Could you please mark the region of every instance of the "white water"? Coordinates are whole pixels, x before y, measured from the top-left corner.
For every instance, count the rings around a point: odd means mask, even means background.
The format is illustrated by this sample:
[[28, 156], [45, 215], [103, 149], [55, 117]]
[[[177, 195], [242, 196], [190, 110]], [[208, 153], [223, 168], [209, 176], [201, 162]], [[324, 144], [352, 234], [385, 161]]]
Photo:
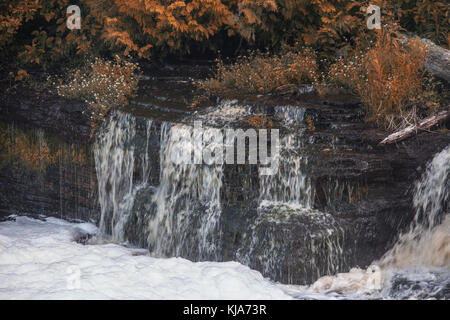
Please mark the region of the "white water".
[[109, 121], [105, 133], [101, 134], [96, 141], [94, 148], [94, 152], [98, 184], [98, 197], [101, 209], [100, 230], [102, 234], [111, 234], [114, 240], [119, 241], [123, 241], [123, 225], [131, 207], [133, 199], [133, 187], [134, 153], [135, 153], [133, 140], [135, 136], [135, 119], [131, 116], [124, 113], [119, 116]]
[[[98, 196], [101, 212], [99, 226], [101, 235], [110, 235], [113, 241], [120, 242], [124, 241], [124, 228], [133, 206], [136, 194], [139, 190], [147, 185], [149, 176], [152, 169], [149, 162], [149, 142], [152, 125], [152, 120], [146, 120], [146, 148], [141, 152], [135, 151], [136, 125], [136, 119], [128, 114], [120, 114], [110, 120], [107, 126], [96, 139], [94, 146], [94, 153], [98, 183]], [[133, 178], [135, 167], [135, 160], [137, 153], [141, 157], [142, 167], [142, 181], [135, 182]]]
[[[278, 162], [278, 171], [273, 175], [260, 175], [260, 201], [268, 201], [276, 203], [286, 203], [294, 205], [300, 205], [306, 208], [312, 208], [313, 193], [309, 178], [304, 172], [304, 167], [307, 163], [307, 158], [301, 155], [294, 155], [280, 154]], [[287, 139], [282, 139], [281, 142], [282, 144]]]
[[292, 299], [283, 290], [257, 272], [235, 262], [202, 262], [194, 263], [182, 258], [156, 259], [144, 254], [147, 250], [133, 249], [114, 244], [83, 245], [73, 241], [74, 235], [93, 233], [97, 232], [93, 224], [75, 224], [50, 217], [43, 221], [18, 216], [15, 221], [0, 222], [0, 299], [222, 299]]
[[[161, 130], [160, 171], [160, 183], [152, 200], [156, 205], [156, 214], [148, 220], [148, 243], [150, 244], [152, 253], [159, 256], [172, 255], [179, 256], [183, 254], [187, 244], [192, 248], [188, 250], [196, 250], [198, 259], [217, 258], [217, 248], [220, 244], [220, 231], [218, 227], [221, 211], [220, 194], [222, 183], [222, 165], [198, 165], [188, 162], [184, 164], [182, 159], [186, 159], [186, 154], [190, 155], [197, 146], [192, 145], [190, 137], [193, 132], [193, 128], [185, 125], [172, 125], [168, 123], [164, 123]], [[194, 220], [198, 220], [197, 225], [193, 225]], [[196, 205], [200, 204], [200, 208]]]
[[303, 108], [296, 106], [292, 106], [286, 105], [288, 106], [276, 106], [275, 109], [276, 116], [278, 116], [283, 122], [286, 126], [297, 125], [301, 123], [303, 123], [305, 115], [305, 108]]
[[[218, 227], [221, 210], [220, 195], [222, 180], [222, 165], [196, 165], [186, 160], [198, 146], [192, 144], [199, 139], [189, 139], [193, 133], [193, 127], [165, 122], [161, 126], [159, 155], [160, 161], [160, 172], [159, 185], [154, 188], [155, 192], [141, 201], [147, 201], [147, 210], [137, 213], [140, 222], [145, 224], [143, 237], [146, 236], [150, 251], [155, 256], [178, 256], [195, 255], [199, 260], [218, 259], [221, 234]], [[111, 235], [114, 242], [126, 242], [126, 228], [138, 192], [149, 186], [148, 179], [152, 170], [149, 155], [156, 150], [149, 150], [149, 142], [153, 121], [147, 120], [146, 125], [145, 150], [136, 150], [136, 119], [128, 114], [119, 113], [111, 119], [98, 138], [94, 147], [95, 160], [99, 189], [99, 200], [101, 209], [100, 232], [104, 237]], [[133, 181], [136, 157], [141, 157], [142, 169], [142, 181]]]
[[[196, 165], [180, 163], [176, 164], [169, 158], [183, 157], [183, 153], [190, 152], [195, 148], [180, 131], [192, 132], [192, 127], [165, 123], [161, 127], [160, 168], [160, 183], [148, 200], [155, 209], [143, 213], [151, 253], [155, 256], [185, 256], [190, 254], [198, 259], [220, 259], [221, 236], [220, 231], [221, 204], [220, 199], [223, 170], [221, 165]], [[427, 283], [448, 278], [449, 260], [449, 216], [443, 211], [448, 200], [448, 179], [450, 151], [449, 146], [436, 156], [429, 164], [422, 178], [417, 184], [414, 197], [416, 216], [409, 232], [402, 235], [397, 243], [377, 265], [366, 270], [354, 269], [350, 272], [321, 278], [310, 287], [291, 286], [295, 297], [302, 297], [306, 294], [321, 295], [341, 298], [346, 297], [393, 298], [392, 286], [400, 276], [409, 281], [422, 278]], [[285, 256], [284, 249], [274, 244], [269, 233], [262, 237], [257, 228], [268, 221], [275, 226], [284, 222], [280, 220], [279, 209], [286, 207], [286, 220], [294, 219], [299, 215], [308, 218], [313, 225], [321, 226], [324, 222], [329, 227], [305, 238], [312, 254], [311, 269], [318, 264], [314, 259], [328, 260], [326, 274], [334, 274], [342, 263], [342, 231], [331, 216], [311, 209], [312, 187], [302, 167], [308, 162], [304, 156], [288, 152], [289, 161], [281, 161], [277, 175], [261, 178], [259, 216], [249, 231], [250, 245], [236, 255], [239, 261], [248, 265], [252, 256], [258, 254], [264, 273], [269, 274], [277, 272], [279, 260]], [[132, 143], [134, 132], [134, 119], [129, 119], [127, 115], [120, 115], [118, 123], [111, 123], [108, 133], [97, 145], [96, 162], [99, 181], [100, 202], [102, 209], [101, 232], [111, 230], [114, 240], [123, 240], [123, 227], [136, 196], [136, 191], [147, 184], [147, 178], [133, 186], [133, 157], [135, 151]], [[143, 176], [148, 177], [149, 168], [148, 153], [148, 148], [149, 130], [147, 126], [147, 149], [143, 157]], [[296, 142], [299, 137], [286, 136], [282, 148], [289, 151], [290, 144]], [[262, 252], [253, 251], [262, 243], [267, 244]], [[324, 240], [316, 247], [315, 237]], [[433, 289], [440, 290], [439, 283]], [[324, 272], [317, 269], [318, 276]], [[290, 114], [284, 110], [285, 116]], [[271, 211], [267, 207], [277, 209]]]
[[[256, 260], [264, 274], [282, 276], [289, 284], [299, 281], [294, 278], [294, 274], [298, 274], [298, 270], [281, 270], [280, 263], [292, 255], [299, 255], [299, 253], [289, 251], [289, 241], [303, 240], [304, 247], [298, 259], [305, 259], [302, 272], [306, 279], [316, 279], [324, 274], [335, 274], [344, 264], [343, 257], [343, 231], [332, 215], [313, 209], [314, 192], [311, 181], [307, 173], [308, 157], [301, 153], [301, 148], [303, 131], [300, 126], [295, 132], [283, 135], [280, 140], [280, 152], [278, 156], [278, 171], [272, 175], [260, 175], [259, 180], [260, 194], [259, 198], [258, 217], [254, 220], [249, 233], [250, 244], [239, 249], [237, 253], [237, 260], [247, 265]], [[304, 122], [305, 109], [294, 106], [277, 106], [275, 110], [275, 116], [279, 116], [286, 127], [294, 125], [299, 126]], [[298, 231], [296, 235], [288, 233], [292, 228], [286, 228], [285, 239], [280, 241], [279, 234], [283, 229], [282, 225], [303, 225], [307, 226], [304, 230]]]
[[450, 172], [450, 145], [441, 152], [438, 153], [428, 165], [422, 179], [416, 183], [413, 202], [416, 213], [412, 224], [409, 231], [400, 236], [399, 240], [391, 250], [383, 257], [379, 263], [385, 267], [396, 268], [427, 267], [437, 267], [450, 268], [450, 215], [448, 215], [450, 207], [447, 207], [446, 212], [444, 207], [449, 198], [450, 188], [449, 176]]
[[427, 167], [421, 178], [416, 184], [414, 192], [413, 203], [416, 213], [413, 221], [408, 232], [401, 235], [393, 248], [366, 270], [356, 268], [347, 273], [342, 273], [335, 276], [322, 277], [305, 290], [309, 292], [352, 298], [364, 297], [373, 298], [401, 298], [416, 299], [442, 297], [446, 291], [445, 297], [449, 299], [450, 279], [450, 217], [449, 213], [450, 207], [448, 202], [450, 190], [449, 180], [450, 168], [450, 145], [434, 157]]
[[[306, 209], [311, 209], [314, 195], [310, 180], [306, 173], [306, 167], [308, 163], [308, 158], [303, 154], [298, 154], [303, 132], [300, 128], [293, 133], [289, 133], [281, 137], [280, 142], [280, 148], [281, 152], [278, 155], [278, 170], [275, 175], [260, 176], [260, 199], [261, 203], [265, 203], [269, 202], [281, 205], [289, 204], [295, 207], [302, 207]], [[278, 106], [274, 108], [276, 116], [280, 117], [285, 126], [299, 125], [304, 122], [305, 109], [293, 106]]]

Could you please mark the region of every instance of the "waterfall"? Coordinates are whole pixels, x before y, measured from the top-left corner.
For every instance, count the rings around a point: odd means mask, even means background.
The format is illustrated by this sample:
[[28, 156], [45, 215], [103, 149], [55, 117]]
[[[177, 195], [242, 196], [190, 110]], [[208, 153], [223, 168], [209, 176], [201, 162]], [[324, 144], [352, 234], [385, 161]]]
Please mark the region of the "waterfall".
[[[290, 204], [294, 206], [299, 206], [310, 209], [312, 206], [313, 194], [310, 180], [306, 173], [306, 168], [308, 160], [305, 154], [299, 154], [298, 150], [302, 140], [303, 131], [300, 128], [294, 133], [285, 134], [280, 140], [281, 148], [281, 152], [278, 156], [278, 162], [279, 166], [276, 175], [260, 176], [260, 202], [264, 206], [276, 203], [283, 204]], [[276, 106], [275, 111], [276, 115], [281, 118], [286, 126], [290, 126], [304, 122], [305, 109], [291, 106]]]
[[[281, 151], [278, 156], [278, 170], [274, 175], [259, 176], [259, 205], [256, 218], [251, 225], [247, 243], [237, 251], [237, 260], [248, 265], [257, 266], [263, 274], [282, 279], [286, 283], [310, 282], [325, 274], [333, 274], [344, 266], [343, 249], [344, 232], [332, 215], [313, 209], [314, 194], [311, 180], [307, 172], [308, 159], [307, 155], [301, 152], [303, 131], [301, 127], [293, 133], [285, 134], [280, 140], [280, 147]], [[281, 106], [275, 108], [275, 113], [281, 118], [286, 126], [302, 123], [304, 119], [305, 109], [291, 106]], [[295, 278], [299, 273], [300, 267], [303, 279]], [[292, 265], [287, 270], [281, 265]], [[291, 246], [302, 249], [298, 250], [291, 250]], [[292, 228], [293, 224], [299, 227]]]
[[[101, 234], [106, 235], [111, 235], [113, 241], [121, 242], [125, 240], [124, 233], [124, 227], [128, 219], [134, 203], [136, 192], [146, 185], [150, 171], [148, 141], [152, 124], [151, 120], [146, 121], [147, 144], [145, 150], [136, 150], [135, 142], [136, 134], [136, 119], [128, 114], [118, 113], [111, 117], [106, 127], [102, 129], [95, 142], [94, 147], [94, 154], [98, 184], [98, 196], [101, 212], [99, 227]], [[135, 158], [136, 154], [139, 154], [142, 160], [142, 181], [134, 182]]]
[[218, 227], [221, 211], [220, 194], [222, 183], [222, 165], [214, 165], [195, 164], [190, 161], [181, 161], [190, 159], [198, 139], [191, 140], [193, 133], [193, 128], [185, 125], [173, 125], [169, 123], [163, 123], [161, 133], [160, 166], [160, 184], [155, 193], [152, 200], [156, 206], [155, 214], [148, 219], [148, 243], [152, 254], [160, 256], [194, 256], [198, 259], [219, 259], [220, 231]]
[[300, 108], [300, 107], [285, 105], [287, 106], [276, 106], [275, 108], [275, 112], [278, 117], [282, 119], [284, 124], [288, 126], [298, 124], [303, 122], [305, 117], [305, 108]]
[[146, 148], [145, 146], [145, 151], [142, 155], [141, 153], [142, 171], [142, 177], [143, 183], [145, 186], [148, 182], [148, 179], [150, 174], [151, 168], [149, 157], [149, 140], [150, 138], [152, 125], [153, 121], [151, 120], [147, 120], [146, 123], [146, 138], [145, 142]]
[[356, 297], [369, 296], [373, 298], [404, 299], [425, 299], [432, 298], [444, 299], [448, 297], [450, 262], [450, 201], [449, 193], [450, 189], [449, 177], [450, 171], [450, 146], [447, 146], [429, 162], [421, 178], [415, 185], [413, 199], [415, 214], [413, 221], [408, 231], [400, 236], [395, 245], [380, 260], [375, 262], [365, 270], [354, 268], [349, 272], [320, 278], [314, 284], [307, 288], [308, 292], [327, 294], [331, 293]]
[[450, 268], [450, 215], [448, 215], [450, 208], [449, 202], [450, 184], [450, 146], [437, 154], [427, 166], [426, 170], [420, 180], [416, 183], [413, 198], [413, 204], [415, 211], [414, 219], [409, 229], [409, 231], [401, 235], [399, 239], [392, 249], [384, 255], [380, 262], [380, 264], [386, 267], [396, 268], [419, 267], [443, 267]]
[[[141, 243], [147, 243], [151, 253], [156, 256], [182, 256], [200, 260], [209, 259], [219, 260], [220, 235], [219, 224], [221, 210], [220, 195], [222, 180], [222, 165], [201, 165], [181, 161], [191, 154], [196, 146], [191, 141], [193, 127], [179, 124], [175, 125], [168, 122], [162, 122], [159, 143], [160, 174], [158, 186], [149, 186], [149, 176], [153, 169], [149, 155], [156, 150], [150, 150], [149, 142], [152, 131], [152, 120], [145, 120], [145, 142], [138, 146], [136, 118], [128, 114], [119, 113], [111, 117], [106, 127], [101, 131], [95, 143], [94, 152], [99, 192], [99, 201], [101, 209], [100, 232], [104, 235], [111, 235], [113, 241], [123, 242], [128, 240], [132, 229], [137, 227], [129, 224], [146, 224], [139, 230], [138, 239], [147, 238]], [[135, 161], [140, 158], [143, 175], [141, 181], [134, 181], [135, 171]], [[136, 221], [131, 220], [133, 216], [137, 216]], [[135, 207], [144, 202], [145, 206]]]
[[[230, 209], [238, 216], [239, 229], [235, 243], [224, 243], [224, 233], [230, 231], [224, 225], [222, 198], [231, 191], [223, 185], [225, 164], [219, 163], [208, 164], [195, 162], [196, 150], [214, 148], [213, 128], [206, 126], [200, 131], [195, 126], [162, 121], [157, 123], [127, 114], [117, 113], [109, 118], [107, 124], [100, 131], [94, 147], [99, 191], [99, 202], [101, 209], [100, 232], [114, 241], [147, 247], [154, 257], [169, 257], [178, 256], [197, 261], [202, 260], [220, 261], [227, 259], [237, 260], [262, 271], [264, 275], [290, 283], [312, 281], [324, 274], [332, 274], [343, 267], [343, 230], [331, 214], [313, 209], [314, 194], [311, 180], [308, 174], [308, 158], [302, 152], [301, 143], [304, 138], [302, 129], [282, 136], [277, 171], [272, 175], [248, 176], [249, 182], [254, 178], [260, 186], [248, 208], [236, 206]], [[304, 121], [304, 108], [280, 107], [274, 111], [283, 115], [283, 121], [290, 125]], [[238, 164], [233, 164], [227, 170], [227, 180]], [[238, 106], [239, 112], [247, 112], [245, 107]], [[226, 103], [224, 108], [232, 108]]]
[[111, 234], [114, 240], [120, 241], [123, 240], [122, 228], [125, 219], [131, 207], [133, 186], [134, 156], [135, 151], [133, 141], [135, 134], [135, 122], [134, 118], [127, 114], [119, 114], [111, 119], [106, 127], [97, 138], [94, 147], [94, 153], [98, 184], [98, 195], [101, 211], [101, 215], [99, 227], [102, 234]]
[[289, 135], [281, 139], [282, 149], [282, 154], [278, 155], [278, 171], [273, 175], [260, 176], [260, 199], [262, 204], [273, 203], [288, 203], [294, 205], [300, 205], [305, 208], [312, 208], [313, 195], [310, 180], [304, 171], [307, 164], [307, 157], [294, 153], [289, 153], [288, 146], [292, 139]]

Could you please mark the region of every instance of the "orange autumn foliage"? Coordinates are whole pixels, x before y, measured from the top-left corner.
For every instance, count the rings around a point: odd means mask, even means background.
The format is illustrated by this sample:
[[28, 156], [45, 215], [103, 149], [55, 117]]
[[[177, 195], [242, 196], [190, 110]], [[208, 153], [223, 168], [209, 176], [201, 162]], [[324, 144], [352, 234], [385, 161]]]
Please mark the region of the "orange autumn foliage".
[[[105, 19], [106, 30], [105, 39], [113, 40], [115, 45], [119, 45], [125, 48], [125, 54], [135, 52], [140, 56], [148, 57], [150, 50], [155, 47], [167, 52], [183, 52], [188, 53], [193, 43], [199, 44], [210, 39], [221, 31], [226, 30], [229, 37], [236, 34], [247, 40], [254, 39], [256, 27], [263, 24], [262, 17], [277, 9], [276, 0], [193, 0], [189, 1], [171, 0], [114, 0], [114, 9], [110, 11], [110, 16]], [[126, 31], [130, 28], [130, 23], [137, 32], [132, 34]]]
[[365, 9], [369, 3], [379, 5], [382, 9], [382, 22], [397, 22], [409, 31], [416, 32], [444, 46], [448, 46], [449, 22], [449, 5], [442, 1], [414, 0], [389, 1], [385, 0], [234, 0], [80, 0], [77, 4], [81, 7], [82, 29], [70, 31], [66, 26], [66, 9], [72, 2], [68, 0], [10, 0], [0, 2], [0, 46], [8, 57], [11, 50], [19, 54], [22, 62], [45, 66], [63, 61], [76, 62], [73, 56], [89, 54], [97, 56], [104, 52], [132, 54], [138, 57], [148, 58], [156, 51], [160, 56], [169, 53], [189, 53], [194, 48], [202, 47], [212, 50], [228, 47], [232, 39], [239, 39], [251, 46], [278, 48], [283, 44], [309, 46], [319, 51], [320, 55], [329, 56], [340, 50], [353, 46], [357, 38], [368, 32], [365, 22]]
[[315, 52], [309, 48], [305, 48], [300, 52], [296, 53], [289, 51], [283, 54], [273, 56], [268, 54], [253, 53], [248, 56], [239, 57], [235, 63], [226, 66], [220, 59], [217, 62], [216, 76], [205, 81], [198, 83], [198, 87], [213, 95], [226, 95], [229, 93], [238, 92], [246, 94], [265, 94], [273, 92], [279, 88], [285, 86], [294, 86], [302, 84], [309, 84], [318, 82], [318, 66]]
[[428, 114], [439, 107], [439, 98], [433, 83], [429, 81], [430, 77], [425, 68], [426, 47], [418, 39], [412, 40], [405, 44], [397, 37], [395, 32], [383, 29], [377, 32], [375, 44], [365, 51], [357, 51], [352, 55], [346, 58], [338, 60], [335, 64], [331, 66], [328, 75], [327, 82], [348, 90], [357, 96], [366, 108], [366, 120], [391, 130], [398, 129], [411, 124], [417, 122], [421, 115]]
[[9, 44], [13, 38], [20, 26], [25, 22], [31, 20], [36, 12], [40, 7], [39, 2], [32, 0], [11, 0], [0, 3], [0, 48], [5, 45]]
[[358, 84], [359, 97], [367, 107], [367, 120], [386, 126], [390, 129], [397, 128], [417, 122], [417, 117], [420, 113], [418, 109], [422, 109], [426, 112], [432, 111], [439, 107], [438, 98], [432, 87], [426, 87], [428, 74], [425, 68], [426, 46], [417, 39], [409, 41], [408, 45], [403, 45], [387, 32], [379, 32], [375, 47], [367, 52], [367, 81], [363, 84]]

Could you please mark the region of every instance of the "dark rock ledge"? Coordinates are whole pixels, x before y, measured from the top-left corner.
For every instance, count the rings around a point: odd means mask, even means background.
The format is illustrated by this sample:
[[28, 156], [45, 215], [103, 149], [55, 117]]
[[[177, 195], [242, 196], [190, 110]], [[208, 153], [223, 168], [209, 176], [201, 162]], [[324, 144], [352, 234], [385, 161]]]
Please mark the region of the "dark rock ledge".
[[[450, 143], [450, 131], [446, 130], [422, 133], [396, 144], [381, 147], [377, 144], [386, 136], [385, 132], [371, 128], [364, 124], [353, 104], [327, 104], [321, 106], [307, 107], [306, 114], [313, 120], [316, 131], [308, 133], [314, 142], [306, 148], [312, 160], [311, 174], [315, 187], [314, 208], [331, 213], [345, 230], [346, 264], [345, 268], [357, 265], [365, 266], [382, 255], [395, 240], [397, 234], [409, 224], [413, 215], [412, 204], [412, 187], [424, 170], [426, 163], [438, 152]], [[69, 219], [98, 220], [97, 184], [89, 137], [90, 127], [87, 118], [83, 113], [85, 106], [78, 102], [69, 101], [47, 94], [26, 90], [22, 90], [15, 94], [3, 94], [0, 98], [1, 122], [25, 124], [45, 130], [80, 148], [85, 148], [90, 157], [86, 164], [80, 165], [57, 164], [49, 167], [43, 174], [28, 173], [13, 167], [0, 167], [0, 216], [9, 214], [52, 215]], [[239, 219], [241, 208], [247, 203], [251, 203], [256, 194], [242, 194], [243, 180], [250, 181], [257, 186], [257, 180], [231, 173], [225, 175], [228, 194], [223, 200], [226, 205], [224, 212], [228, 218], [225, 236], [234, 239], [224, 251], [223, 259], [232, 259], [236, 249], [235, 244], [244, 241], [245, 234], [234, 227], [233, 218]], [[296, 262], [285, 261], [282, 268], [296, 268]], [[330, 141], [338, 141], [334, 150], [327, 149]], [[296, 277], [287, 280], [302, 284], [304, 279]], [[286, 281], [283, 274], [274, 280]], [[330, 188], [334, 183], [340, 188]]]
[[89, 136], [91, 128], [86, 112], [86, 105], [78, 101], [71, 101], [44, 91], [40, 91], [26, 88], [20, 88], [12, 93], [8, 93], [4, 92], [0, 97], [0, 120], [7, 122], [15, 121], [32, 125], [43, 129], [60, 137], [69, 142], [89, 144]]

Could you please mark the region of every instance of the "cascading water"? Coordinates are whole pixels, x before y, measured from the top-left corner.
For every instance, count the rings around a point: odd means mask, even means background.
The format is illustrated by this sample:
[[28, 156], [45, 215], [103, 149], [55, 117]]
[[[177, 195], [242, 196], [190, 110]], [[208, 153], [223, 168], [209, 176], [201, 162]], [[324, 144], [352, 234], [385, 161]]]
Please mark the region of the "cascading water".
[[[159, 168], [160, 172], [159, 183], [156, 187], [149, 184], [149, 177], [152, 167], [149, 154], [156, 150], [149, 150], [149, 142], [152, 131], [152, 120], [145, 120], [145, 142], [137, 147], [137, 119], [127, 114], [119, 113], [111, 118], [96, 142], [94, 150], [99, 189], [99, 200], [101, 209], [100, 230], [103, 235], [111, 235], [113, 241], [128, 241], [130, 237], [129, 230], [136, 222], [131, 219], [136, 215], [138, 224], [145, 224], [139, 230], [142, 234], [137, 235], [141, 243], [146, 243], [154, 256], [183, 256], [198, 260], [209, 259], [219, 260], [220, 232], [218, 228], [221, 209], [220, 194], [222, 179], [222, 165], [197, 165], [183, 159], [197, 147], [191, 142], [192, 127], [185, 125], [176, 125], [166, 122], [162, 122], [159, 143]], [[135, 162], [139, 157], [142, 169], [142, 178], [134, 182]], [[145, 207], [136, 208], [136, 202], [145, 203]]]
[[[136, 193], [141, 189], [147, 185], [151, 169], [149, 161], [149, 137], [151, 133], [152, 124], [152, 120], [146, 120], [145, 124], [146, 130], [146, 145], [144, 150], [136, 150], [135, 146], [136, 132], [136, 119], [128, 114], [119, 113], [111, 118], [107, 125], [98, 137], [94, 146], [94, 153], [98, 183], [98, 196], [101, 212], [99, 228], [102, 235], [110, 235], [113, 241], [120, 242], [125, 240], [124, 228], [128, 220], [134, 204]], [[142, 167], [142, 177], [141, 181], [134, 181], [135, 158], [138, 154], [141, 159]]]
[[415, 217], [408, 232], [402, 234], [392, 249], [388, 251], [378, 263], [384, 271], [385, 284], [384, 294], [397, 298], [450, 298], [450, 178], [450, 145], [433, 157], [422, 177], [416, 184], [414, 192], [413, 203], [415, 210]]
[[355, 268], [348, 273], [342, 273], [335, 276], [322, 277], [306, 290], [313, 293], [344, 295], [355, 297], [367, 295], [376, 298], [398, 298], [403, 299], [418, 298], [422, 299], [431, 298], [450, 299], [450, 196], [450, 145], [433, 157], [422, 177], [416, 184], [413, 199], [415, 215], [408, 232], [401, 235], [393, 248], [366, 270]]
[[[297, 268], [302, 268], [303, 280], [310, 282], [324, 274], [332, 274], [338, 271], [343, 265], [343, 231], [333, 217], [329, 214], [313, 209], [314, 194], [311, 181], [307, 174], [308, 157], [300, 152], [303, 131], [300, 127], [295, 133], [289, 133], [283, 136], [280, 141], [280, 147], [281, 151], [278, 155], [278, 171], [272, 175], [260, 176], [260, 190], [258, 215], [252, 224], [248, 244], [240, 248], [237, 253], [237, 260], [245, 264], [255, 266], [262, 270], [263, 274], [275, 276], [288, 283], [294, 283], [299, 281], [295, 277], [299, 270], [284, 269], [281, 262], [291, 259], [301, 261]], [[286, 126], [299, 125], [304, 121], [305, 108], [282, 106], [275, 108], [275, 115], [279, 117]], [[302, 242], [303, 250], [291, 251], [289, 242], [296, 243], [295, 247], [299, 247], [298, 242]], [[303, 226], [292, 233], [291, 225]]]
[[[95, 157], [99, 186], [99, 198], [101, 209], [100, 229], [103, 234], [112, 236], [112, 240], [147, 247], [152, 255], [160, 257], [180, 256], [194, 260], [224, 260], [224, 247], [230, 249], [230, 243], [223, 244], [223, 196], [224, 164], [191, 163], [192, 155], [201, 147], [198, 142], [212, 146], [208, 126], [197, 132], [192, 125], [163, 122], [156, 125], [149, 120], [119, 113], [110, 118], [108, 124], [100, 134], [95, 145]], [[296, 283], [299, 272], [305, 274], [301, 281], [311, 281], [322, 275], [336, 272], [342, 265], [342, 247], [343, 231], [331, 215], [312, 209], [313, 189], [307, 172], [307, 158], [298, 150], [302, 140], [300, 129], [297, 135], [285, 134], [281, 137], [281, 151], [278, 157], [279, 166], [274, 174], [269, 176], [260, 175], [256, 210], [257, 217], [241, 217], [243, 223], [240, 232], [244, 233], [242, 242], [233, 249], [231, 258], [262, 270], [264, 275]], [[304, 109], [285, 106], [276, 109], [286, 125], [301, 123], [304, 116]], [[223, 102], [224, 114], [235, 114], [235, 108], [241, 113], [250, 114], [249, 108], [237, 105], [233, 102]], [[214, 113], [203, 118], [200, 114], [197, 119], [210, 119], [213, 125], [215, 120]], [[284, 245], [286, 241], [295, 242], [295, 252], [288, 246]], [[220, 123], [227, 122], [221, 112]], [[288, 271], [283, 269], [285, 264], [292, 265]], [[290, 228], [291, 223], [297, 225], [295, 229]], [[290, 230], [287, 235], [283, 229]], [[230, 257], [230, 250], [225, 255]]]
[[305, 173], [305, 166], [307, 163], [307, 157], [293, 153], [289, 153], [289, 146], [291, 135], [281, 138], [281, 142], [283, 154], [278, 155], [278, 170], [275, 174], [260, 176], [260, 196], [261, 202], [288, 203], [295, 205], [301, 205], [305, 208], [312, 208], [313, 194], [310, 181], [308, 177]]
[[198, 147], [194, 142], [200, 139], [191, 139], [193, 132], [193, 128], [185, 125], [174, 125], [167, 123], [163, 123], [161, 131], [160, 171], [160, 183], [152, 200], [156, 205], [155, 213], [149, 216], [147, 225], [149, 249], [154, 255], [171, 256], [190, 256], [195, 255], [197, 259], [218, 259], [218, 247], [220, 243], [220, 231], [218, 227], [221, 210], [220, 193], [222, 182], [222, 165], [198, 165], [191, 162], [191, 155], [193, 148]]
[[450, 268], [450, 215], [448, 215], [450, 208], [449, 202], [450, 184], [450, 145], [442, 151], [436, 155], [428, 165], [426, 171], [421, 179], [416, 184], [413, 200], [413, 204], [416, 212], [414, 219], [409, 231], [400, 236], [399, 240], [395, 245], [383, 258], [379, 265], [394, 268], [421, 267], [443, 267]]
[[134, 145], [133, 140], [135, 136], [135, 119], [129, 115], [125, 114], [120, 114], [110, 120], [106, 129], [97, 139], [94, 148], [94, 152], [99, 191], [98, 195], [101, 211], [101, 217], [99, 225], [102, 234], [111, 234], [114, 241], [123, 241], [123, 226], [126, 218], [132, 205], [133, 198]]

